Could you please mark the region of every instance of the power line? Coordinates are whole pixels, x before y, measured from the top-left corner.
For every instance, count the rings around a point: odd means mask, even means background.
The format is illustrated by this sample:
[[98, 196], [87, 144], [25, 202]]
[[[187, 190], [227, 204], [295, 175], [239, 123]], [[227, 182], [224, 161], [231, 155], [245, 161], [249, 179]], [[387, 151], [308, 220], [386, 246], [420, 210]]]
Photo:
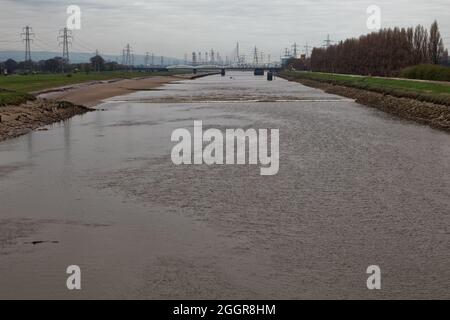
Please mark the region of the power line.
[[79, 51], [86, 51], [90, 53], [95, 51], [96, 50], [91, 50], [94, 48], [87, 47], [78, 42], [78, 39], [77, 42], [74, 46], [74, 48], [82, 49]]
[[87, 50], [91, 51], [89, 52], [94, 52], [96, 50], [95, 47], [96, 46], [92, 46], [88, 43], [78, 37], [77, 38], [77, 44], [79, 44], [79, 45]]
[[[43, 49], [45, 50], [43, 51], [47, 51], [53, 46], [49, 45], [46, 41], [44, 41], [37, 36], [35, 35], [34, 39], [38, 42], [42, 44], [45, 48], [40, 48]], [[52, 50], [56, 51], [58, 50], [54, 49], [56, 47], [52, 48]], [[36, 46], [39, 44], [35, 43], [35, 47]]]

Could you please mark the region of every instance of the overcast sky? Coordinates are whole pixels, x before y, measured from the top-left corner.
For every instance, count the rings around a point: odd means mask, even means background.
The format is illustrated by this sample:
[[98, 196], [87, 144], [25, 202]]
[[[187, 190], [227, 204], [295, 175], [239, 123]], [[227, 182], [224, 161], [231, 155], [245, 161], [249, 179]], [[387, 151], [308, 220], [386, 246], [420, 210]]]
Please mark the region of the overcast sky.
[[82, 11], [82, 29], [74, 32], [74, 51], [91, 52], [98, 48], [102, 53], [119, 54], [128, 41], [138, 55], [147, 52], [182, 58], [185, 53], [204, 52], [213, 48], [220, 52], [223, 57], [230, 55], [238, 40], [241, 45], [243, 54], [250, 55], [250, 48], [256, 46], [267, 54], [279, 57], [283, 48], [290, 46], [295, 42], [303, 46], [307, 42], [316, 46], [321, 45], [328, 33], [334, 41], [369, 33], [366, 24], [368, 16], [366, 12], [369, 5], [378, 5], [382, 10], [382, 26], [412, 26], [420, 23], [428, 27], [434, 19], [438, 20], [446, 43], [450, 48], [450, 0], [385, 0], [377, 1], [354, 0], [143, 0], [0, 0], [0, 50], [22, 48], [22, 44], [18, 41], [22, 27], [30, 24], [37, 36], [33, 49], [53, 51], [59, 50], [56, 42], [57, 30], [65, 26], [67, 18], [66, 9], [68, 5], [79, 5]]

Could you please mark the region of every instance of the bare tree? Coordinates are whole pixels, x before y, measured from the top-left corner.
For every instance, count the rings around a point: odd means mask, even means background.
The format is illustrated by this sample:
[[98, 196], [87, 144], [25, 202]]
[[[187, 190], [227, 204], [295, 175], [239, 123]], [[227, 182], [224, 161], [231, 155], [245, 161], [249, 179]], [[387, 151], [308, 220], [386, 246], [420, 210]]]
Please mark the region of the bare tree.
[[426, 63], [439, 63], [443, 58], [445, 49], [438, 28], [437, 23], [435, 21], [429, 35], [426, 29], [420, 25], [415, 28], [391, 28], [382, 30], [356, 38], [348, 39], [326, 48], [314, 48], [311, 57], [311, 68], [315, 71], [370, 75], [386, 76], [395, 75], [401, 70], [409, 66]]
[[443, 40], [440, 33], [437, 21], [435, 21], [432, 25], [430, 30], [429, 49], [429, 55], [432, 63], [435, 64], [439, 64], [439, 63], [444, 52], [444, 49]]

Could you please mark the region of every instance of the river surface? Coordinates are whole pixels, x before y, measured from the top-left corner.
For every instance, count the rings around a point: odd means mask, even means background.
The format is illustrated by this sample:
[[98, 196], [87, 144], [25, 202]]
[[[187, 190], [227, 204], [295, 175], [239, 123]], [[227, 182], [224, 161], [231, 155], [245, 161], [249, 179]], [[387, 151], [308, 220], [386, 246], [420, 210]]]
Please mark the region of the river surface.
[[[270, 82], [249, 73], [230, 73], [226, 77], [212, 76], [191, 81], [179, 81], [155, 90], [138, 92], [106, 102], [95, 111], [0, 144], [0, 298], [56, 298], [219, 299], [450, 298], [450, 136], [446, 133], [396, 118], [346, 99], [280, 79]], [[171, 133], [178, 128], [192, 129], [194, 120], [202, 120], [205, 127], [221, 129], [247, 128], [280, 130], [280, 170], [277, 176], [261, 176], [259, 166], [174, 166], [171, 160]], [[66, 287], [66, 267], [77, 264], [82, 269], [82, 291], [69, 291]], [[376, 264], [382, 269], [382, 291], [368, 291], [366, 268]]]

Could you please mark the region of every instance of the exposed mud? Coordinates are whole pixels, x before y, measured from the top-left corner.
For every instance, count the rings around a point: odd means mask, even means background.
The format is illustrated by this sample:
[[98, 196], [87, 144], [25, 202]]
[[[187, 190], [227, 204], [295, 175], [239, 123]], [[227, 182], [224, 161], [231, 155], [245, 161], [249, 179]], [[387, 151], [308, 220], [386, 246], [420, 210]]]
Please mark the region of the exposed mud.
[[210, 75], [210, 73], [203, 73], [196, 75], [183, 75], [167, 76], [147, 77], [132, 79], [115, 79], [104, 81], [95, 81], [39, 91], [34, 93], [39, 99], [33, 101], [29, 101], [25, 104], [18, 106], [8, 106], [0, 107], [0, 141], [20, 136], [34, 130], [48, 130], [40, 127], [57, 122], [66, 120], [76, 115], [78, 115], [94, 110], [89, 108], [97, 105], [105, 99], [137, 91], [155, 90], [160, 86], [176, 80], [195, 79], [204, 77]]
[[34, 101], [30, 101], [25, 104], [18, 106], [10, 106], [0, 107], [0, 141], [20, 136], [43, 126], [57, 122], [66, 120], [76, 115], [83, 114], [93, 110], [83, 106], [77, 105], [67, 102], [58, 102], [39, 99]]
[[79, 84], [47, 90], [35, 93], [38, 97], [48, 99], [59, 101], [67, 101], [72, 103], [89, 107], [96, 106], [106, 99], [116, 96], [124, 95], [132, 92], [141, 91], [152, 91], [165, 84], [178, 80], [195, 79], [205, 77], [211, 73], [202, 73], [197, 75], [187, 74], [168, 76], [154, 76], [131, 79], [117, 79], [106, 81], [99, 81]]

